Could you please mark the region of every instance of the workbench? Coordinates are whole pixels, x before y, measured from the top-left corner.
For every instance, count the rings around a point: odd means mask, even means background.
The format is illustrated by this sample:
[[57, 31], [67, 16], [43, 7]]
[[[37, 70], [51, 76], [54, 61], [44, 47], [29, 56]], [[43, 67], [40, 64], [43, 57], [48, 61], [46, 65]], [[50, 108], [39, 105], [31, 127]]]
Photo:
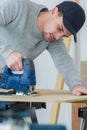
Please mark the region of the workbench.
[[[14, 95], [16, 94], [8, 95], [0, 95], [0, 99], [1, 103], [3, 101], [15, 102], [24, 103], [29, 103], [27, 102], [31, 103], [35, 103], [34, 102], [38, 103], [42, 102], [40, 103], [45, 103], [43, 102], [47, 103], [60, 102], [61, 104], [61, 102], [65, 103], [63, 102], [68, 103], [81, 103], [81, 102], [86, 104], [87, 102], [87, 95], [76, 96], [71, 93], [70, 91], [64, 90], [58, 90], [60, 91], [56, 90], [42, 89], [36, 89], [35, 91], [34, 89], [34, 94], [30, 95], [32, 96], [24, 95]], [[4, 91], [5, 92], [10, 90], [6, 90], [0, 89], [0, 92]], [[84, 128], [84, 130], [86, 129], [87, 121]]]
[[[70, 91], [64, 90], [58, 90], [60, 91], [56, 90], [42, 89], [37, 89], [33, 92], [37, 93], [30, 96], [26, 95], [25, 96], [23, 95], [14, 95], [16, 94], [10, 95], [0, 95], [0, 101], [7, 101], [22, 102], [59, 102], [74, 103], [78, 103], [82, 102], [87, 103], [87, 95], [76, 96], [71, 93]], [[1, 88], [0, 92], [3, 91], [3, 88], [2, 90]], [[4, 90], [4, 91], [8, 91], [6, 90]]]

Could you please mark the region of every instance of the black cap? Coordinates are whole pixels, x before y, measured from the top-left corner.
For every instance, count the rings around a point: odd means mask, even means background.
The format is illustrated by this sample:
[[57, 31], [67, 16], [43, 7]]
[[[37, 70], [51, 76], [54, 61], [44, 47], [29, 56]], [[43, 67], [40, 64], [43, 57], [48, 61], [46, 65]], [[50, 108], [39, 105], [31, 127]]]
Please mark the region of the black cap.
[[56, 6], [63, 15], [63, 23], [66, 29], [73, 34], [74, 38], [74, 41], [77, 42], [77, 39], [76, 34], [80, 29], [84, 23], [85, 21], [85, 13], [83, 9], [80, 5], [75, 2], [69, 1], [65, 1]]

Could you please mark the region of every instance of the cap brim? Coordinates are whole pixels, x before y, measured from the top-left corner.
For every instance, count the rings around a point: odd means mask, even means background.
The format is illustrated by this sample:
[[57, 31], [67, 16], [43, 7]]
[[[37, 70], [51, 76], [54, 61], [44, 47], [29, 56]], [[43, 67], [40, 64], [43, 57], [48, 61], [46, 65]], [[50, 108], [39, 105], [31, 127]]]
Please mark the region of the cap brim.
[[71, 25], [66, 19], [67, 18], [63, 17], [63, 23], [66, 29], [70, 32], [71, 32], [71, 33], [74, 37], [74, 41], [77, 42], [77, 40], [76, 33], [74, 29]]

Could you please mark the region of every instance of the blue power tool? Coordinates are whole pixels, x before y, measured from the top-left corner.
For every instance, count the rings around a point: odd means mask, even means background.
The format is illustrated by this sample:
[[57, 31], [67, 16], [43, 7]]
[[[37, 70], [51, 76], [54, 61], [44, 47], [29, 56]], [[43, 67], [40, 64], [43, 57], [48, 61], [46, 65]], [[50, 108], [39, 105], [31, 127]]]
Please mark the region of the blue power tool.
[[33, 61], [29, 59], [23, 59], [23, 73], [21, 74], [15, 74], [6, 66], [4, 70], [3, 76], [2, 77], [2, 81], [0, 85], [0, 88], [8, 89], [12, 89], [16, 91], [14, 92], [19, 92], [26, 93], [26, 94], [30, 92], [31, 93], [33, 92], [34, 88], [34, 87], [36, 84], [35, 70]]

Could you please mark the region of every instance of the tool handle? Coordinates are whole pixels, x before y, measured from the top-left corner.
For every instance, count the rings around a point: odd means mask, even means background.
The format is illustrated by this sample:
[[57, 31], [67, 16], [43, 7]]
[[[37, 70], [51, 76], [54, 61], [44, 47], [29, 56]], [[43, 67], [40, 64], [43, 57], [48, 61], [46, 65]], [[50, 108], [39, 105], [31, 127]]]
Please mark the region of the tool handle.
[[[34, 70], [35, 72], [34, 65], [34, 64], [32, 60], [28, 59], [24, 59], [22, 60], [23, 68], [23, 72], [26, 72], [28, 70]], [[6, 65], [5, 69], [4, 70], [5, 73], [13, 74], [12, 70]], [[15, 72], [16, 75], [21, 74], [21, 73], [16, 74]], [[20, 71], [19, 70], [19, 72], [20, 72]]]

